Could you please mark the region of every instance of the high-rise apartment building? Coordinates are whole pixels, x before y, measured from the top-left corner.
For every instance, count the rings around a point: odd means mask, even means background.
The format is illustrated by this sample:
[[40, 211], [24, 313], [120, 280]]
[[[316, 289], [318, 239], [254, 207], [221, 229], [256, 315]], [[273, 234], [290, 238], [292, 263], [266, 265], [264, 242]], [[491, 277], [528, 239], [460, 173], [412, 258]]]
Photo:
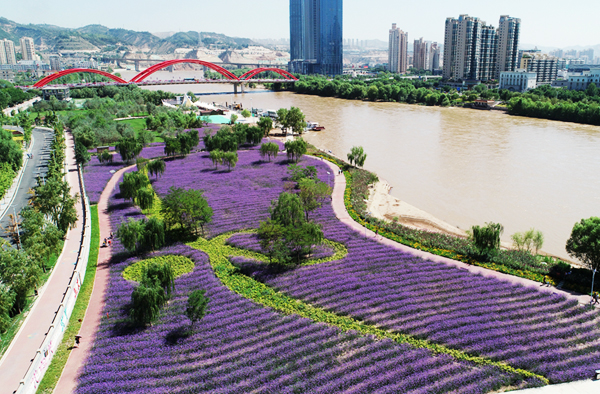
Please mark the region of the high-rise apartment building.
[[0, 41], [0, 64], [10, 64], [12, 65], [17, 64], [14, 43], [9, 40], [5, 39]]
[[440, 68], [440, 48], [437, 42], [433, 42], [430, 47], [430, 70], [432, 71], [441, 69]]
[[557, 79], [559, 66], [557, 58], [545, 54], [537, 53], [527, 53], [527, 52], [522, 55], [520, 68], [537, 74], [537, 85], [548, 84]]
[[60, 71], [62, 68], [60, 57], [56, 56], [50, 56], [49, 61], [51, 70]]
[[499, 78], [500, 71], [515, 71], [518, 67], [518, 48], [520, 19], [504, 16], [500, 17], [500, 28], [496, 29], [478, 18], [462, 15], [457, 19], [447, 17], [445, 29], [443, 78], [448, 79], [459, 80], [463, 79], [470, 80], [480, 80], [487, 81]]
[[34, 46], [34, 42], [32, 38], [26, 37], [24, 37], [20, 39], [21, 50], [22, 56], [22, 60], [37, 60], [36, 57]]
[[408, 59], [407, 52], [408, 34], [397, 28], [397, 24], [394, 23], [389, 31], [389, 40], [388, 63], [388, 68], [391, 73], [406, 73], [408, 68]]
[[430, 70], [429, 48], [429, 44], [421, 38], [418, 40], [414, 40], [413, 53], [413, 68], [420, 70]]
[[290, 71], [306, 74], [317, 74], [335, 75], [343, 73], [343, 0], [290, 0], [290, 52], [291, 56]]
[[515, 71], [519, 66], [519, 52], [518, 48], [520, 33], [520, 29], [521, 19], [510, 17], [506, 15], [502, 15], [499, 20], [498, 35], [497, 64], [496, 78], [504, 71]]

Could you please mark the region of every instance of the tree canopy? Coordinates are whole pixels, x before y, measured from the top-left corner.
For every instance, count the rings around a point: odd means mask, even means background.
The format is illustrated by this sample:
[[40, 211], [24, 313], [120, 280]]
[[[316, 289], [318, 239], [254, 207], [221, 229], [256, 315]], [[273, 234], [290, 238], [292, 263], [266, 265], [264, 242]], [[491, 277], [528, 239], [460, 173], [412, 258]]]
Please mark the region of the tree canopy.
[[600, 270], [600, 217], [591, 217], [587, 219], [583, 219], [574, 225], [571, 235], [566, 244], [566, 249], [570, 256], [578, 259], [588, 266], [591, 269]]

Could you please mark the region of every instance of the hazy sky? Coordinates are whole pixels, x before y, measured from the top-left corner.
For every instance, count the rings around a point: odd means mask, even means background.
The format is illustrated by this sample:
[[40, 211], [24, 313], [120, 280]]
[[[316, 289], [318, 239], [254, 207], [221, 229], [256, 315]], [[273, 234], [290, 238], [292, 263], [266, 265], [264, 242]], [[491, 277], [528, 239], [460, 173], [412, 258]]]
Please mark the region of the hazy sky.
[[[597, 19], [600, 6], [598, 0], [581, 0], [573, 3], [553, 0], [504, 0], [500, 2], [465, 0], [440, 0], [418, 1], [384, 0], [344, 0], [344, 38], [387, 40], [388, 31], [393, 22], [409, 34], [409, 41], [423, 36], [426, 40], [443, 42], [444, 23], [446, 17], [458, 17], [459, 13], [478, 17], [497, 27], [500, 14], [522, 18], [521, 43], [561, 47], [578, 45], [587, 46], [600, 44], [600, 24]], [[110, 27], [153, 32], [176, 31], [204, 31], [221, 33], [232, 36], [255, 38], [289, 38], [289, 0], [283, 0], [125, 0], [56, 0], [51, 2], [38, 0], [20, 0], [0, 9], [0, 16], [22, 23], [41, 23], [58, 25], [64, 27], [80, 27], [90, 24], [100, 24]]]

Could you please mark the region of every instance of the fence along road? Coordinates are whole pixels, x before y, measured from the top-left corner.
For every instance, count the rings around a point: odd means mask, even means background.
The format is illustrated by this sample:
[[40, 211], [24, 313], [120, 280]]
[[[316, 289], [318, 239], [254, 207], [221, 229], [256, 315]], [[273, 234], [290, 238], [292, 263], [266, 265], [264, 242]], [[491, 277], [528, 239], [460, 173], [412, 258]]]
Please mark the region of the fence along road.
[[85, 274], [89, 252], [91, 231], [89, 207], [81, 175], [75, 161], [73, 136], [67, 132], [66, 137], [66, 152], [65, 175], [71, 187], [71, 194], [80, 194], [80, 201], [76, 206], [78, 219], [74, 228], [68, 231], [63, 250], [46, 285], [39, 291], [39, 297], [0, 363], [0, 386], [5, 393], [34, 393], [38, 386], [62, 338]]

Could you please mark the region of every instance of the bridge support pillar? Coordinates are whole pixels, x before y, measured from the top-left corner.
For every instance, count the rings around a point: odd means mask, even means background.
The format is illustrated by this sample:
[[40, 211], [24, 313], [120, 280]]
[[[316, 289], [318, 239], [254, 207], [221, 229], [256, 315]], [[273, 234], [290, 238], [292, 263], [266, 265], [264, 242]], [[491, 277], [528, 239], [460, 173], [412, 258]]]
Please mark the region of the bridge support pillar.
[[240, 90], [242, 94], [245, 93], [245, 84], [243, 83], [234, 83], [234, 94], [238, 94], [238, 85], [240, 88]]
[[140, 62], [141, 61], [137, 60], [135, 62], [135, 70], [136, 72], [140, 72]]

